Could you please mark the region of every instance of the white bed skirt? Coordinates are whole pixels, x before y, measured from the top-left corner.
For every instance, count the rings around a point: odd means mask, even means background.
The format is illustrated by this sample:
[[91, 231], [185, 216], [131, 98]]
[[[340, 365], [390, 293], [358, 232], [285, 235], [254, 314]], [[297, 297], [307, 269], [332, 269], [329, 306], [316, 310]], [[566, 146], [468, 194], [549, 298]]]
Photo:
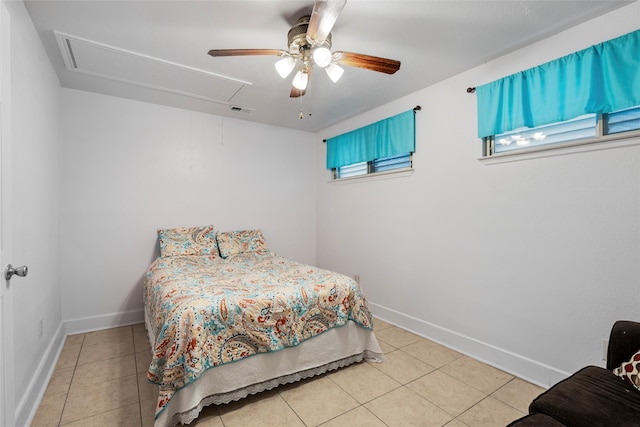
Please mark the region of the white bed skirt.
[[[168, 405], [155, 421], [154, 427], [170, 427], [180, 423], [188, 424], [195, 420], [204, 407], [213, 404], [224, 404], [280, 385], [297, 381], [364, 360], [381, 362], [384, 357], [373, 332], [350, 321], [345, 326], [329, 330], [294, 347], [271, 353], [264, 353], [207, 370], [199, 379], [174, 394]], [[156, 342], [145, 312], [145, 324], [151, 344]]]

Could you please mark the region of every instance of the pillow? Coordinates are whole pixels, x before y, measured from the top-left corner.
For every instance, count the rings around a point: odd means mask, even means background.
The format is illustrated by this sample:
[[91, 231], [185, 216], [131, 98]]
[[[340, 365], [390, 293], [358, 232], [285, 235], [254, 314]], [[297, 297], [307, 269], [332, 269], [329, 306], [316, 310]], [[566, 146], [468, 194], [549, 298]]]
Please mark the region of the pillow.
[[640, 380], [639, 376], [640, 360], [640, 350], [634, 354], [628, 362], [623, 362], [620, 367], [616, 368], [613, 372], [628, 382], [636, 388], [640, 390]]
[[203, 227], [177, 228], [165, 229], [158, 229], [158, 233], [161, 257], [195, 255], [203, 255], [218, 256], [218, 249], [213, 226], [205, 226]]
[[217, 241], [221, 256], [225, 258], [242, 253], [261, 251], [267, 251], [269, 250], [260, 229], [256, 230], [249, 230], [225, 232], [217, 232]]

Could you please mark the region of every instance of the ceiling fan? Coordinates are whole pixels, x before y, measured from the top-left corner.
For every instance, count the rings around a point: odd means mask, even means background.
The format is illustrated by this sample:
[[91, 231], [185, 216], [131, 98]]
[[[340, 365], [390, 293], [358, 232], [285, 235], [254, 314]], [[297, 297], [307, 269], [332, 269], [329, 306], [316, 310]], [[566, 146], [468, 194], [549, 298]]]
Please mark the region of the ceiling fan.
[[302, 16], [294, 26], [288, 31], [288, 49], [212, 49], [207, 53], [213, 57], [232, 56], [271, 55], [283, 57], [274, 64], [280, 77], [285, 78], [300, 64], [297, 72], [293, 79], [290, 97], [299, 97], [305, 94], [308, 83], [314, 64], [324, 69], [333, 82], [338, 82], [344, 71], [338, 64], [366, 69], [391, 75], [400, 69], [400, 61], [357, 53], [341, 51], [331, 52], [331, 31], [338, 17], [346, 3], [346, 0], [316, 0], [311, 15]]

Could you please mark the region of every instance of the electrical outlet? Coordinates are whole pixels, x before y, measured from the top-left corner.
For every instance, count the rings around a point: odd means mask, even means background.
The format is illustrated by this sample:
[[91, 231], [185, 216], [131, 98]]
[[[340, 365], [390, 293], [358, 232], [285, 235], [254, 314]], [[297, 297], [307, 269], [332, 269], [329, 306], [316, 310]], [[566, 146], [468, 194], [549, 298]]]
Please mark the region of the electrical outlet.
[[39, 320], [39, 336], [42, 337], [43, 335], [44, 330], [43, 325], [43, 320], [41, 317]]
[[609, 341], [608, 340], [603, 338], [602, 341], [602, 360], [606, 361], [607, 359], [607, 353]]

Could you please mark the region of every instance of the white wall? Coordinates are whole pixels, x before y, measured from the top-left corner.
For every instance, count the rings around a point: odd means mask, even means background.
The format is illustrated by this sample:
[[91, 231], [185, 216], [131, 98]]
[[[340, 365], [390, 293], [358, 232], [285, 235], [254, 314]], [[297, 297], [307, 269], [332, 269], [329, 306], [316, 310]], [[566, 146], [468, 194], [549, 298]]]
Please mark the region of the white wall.
[[315, 177], [316, 155], [313, 134], [74, 90], [63, 89], [62, 160], [62, 242], [61, 249], [63, 317], [68, 323], [68, 330], [104, 327], [142, 319], [142, 278], [149, 263], [158, 255], [156, 230], [162, 227], [212, 225], [219, 230], [262, 228], [269, 247], [280, 254], [305, 263], [315, 263], [315, 232], [316, 210]]
[[[11, 61], [11, 98], [10, 102], [11, 136], [7, 143], [11, 145], [12, 186], [11, 191], [13, 228], [7, 231], [12, 235], [13, 249], [11, 259], [3, 260], [16, 266], [25, 264], [29, 267], [28, 277], [12, 279], [11, 284], [13, 299], [15, 402], [17, 406], [16, 425], [24, 425], [32, 404], [36, 401], [55, 353], [52, 349], [60, 344], [61, 306], [61, 290], [59, 270], [59, 130], [61, 87], [22, 2], [4, 1], [10, 16]], [[40, 318], [43, 323], [43, 335], [40, 337]]]
[[[300, 132], [82, 92], [61, 88], [21, 1], [5, 1], [12, 18], [12, 105], [14, 264], [29, 264], [30, 274], [14, 287], [16, 398], [19, 424], [34, 407], [34, 393], [43, 392], [52, 351], [59, 348], [62, 322], [66, 320], [69, 330], [108, 326], [142, 318], [141, 279], [148, 264], [157, 253], [156, 227], [211, 224], [222, 230], [261, 227], [272, 248], [287, 257], [349, 273], [358, 273], [376, 314], [545, 384], [587, 363], [600, 363], [600, 342], [616, 318], [637, 319], [640, 241], [640, 152], [634, 147], [488, 166], [479, 162], [480, 144], [476, 137], [475, 98], [464, 90], [638, 28], [640, 23], [640, 7], [637, 3], [336, 126], [316, 136]], [[424, 107], [418, 115], [418, 150], [415, 156], [416, 173], [405, 178], [330, 187], [324, 165], [324, 146], [319, 140], [416, 106]], [[39, 337], [39, 318], [44, 321], [44, 336]]]
[[[640, 298], [640, 146], [489, 165], [480, 162], [481, 142], [477, 137], [476, 98], [465, 90], [640, 28], [640, 3], [634, 4], [469, 71], [323, 131], [317, 136], [318, 235], [318, 265], [359, 276], [376, 315], [546, 386], [587, 364], [603, 364], [601, 344], [616, 319], [640, 319], [637, 308]], [[325, 147], [321, 140], [412, 108], [420, 104], [423, 110], [417, 114], [417, 142], [414, 174], [410, 177], [330, 186], [330, 173], [324, 169]]]

